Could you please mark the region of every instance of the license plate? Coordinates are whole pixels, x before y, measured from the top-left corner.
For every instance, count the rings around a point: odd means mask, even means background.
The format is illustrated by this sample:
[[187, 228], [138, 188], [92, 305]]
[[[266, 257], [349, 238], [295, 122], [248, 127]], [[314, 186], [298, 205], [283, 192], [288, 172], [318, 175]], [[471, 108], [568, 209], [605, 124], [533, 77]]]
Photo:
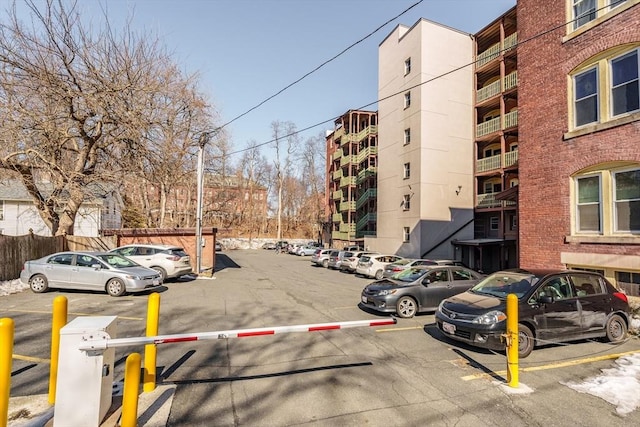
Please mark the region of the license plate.
[[456, 329], [456, 326], [452, 324], [445, 322], [443, 322], [442, 328], [443, 326], [443, 331], [450, 334], [454, 334]]
[[361, 298], [362, 302], [366, 304], [367, 302], [367, 298], [366, 296], [362, 296]]

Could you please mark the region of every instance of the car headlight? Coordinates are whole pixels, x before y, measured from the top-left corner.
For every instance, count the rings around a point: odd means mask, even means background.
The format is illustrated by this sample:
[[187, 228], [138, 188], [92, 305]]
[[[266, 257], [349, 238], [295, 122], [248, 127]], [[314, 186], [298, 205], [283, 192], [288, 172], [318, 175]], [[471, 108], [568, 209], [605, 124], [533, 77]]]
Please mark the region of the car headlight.
[[438, 310], [440, 312], [442, 312], [442, 308], [445, 302], [445, 300], [443, 300], [439, 303]]
[[141, 277], [140, 276], [132, 275], [127, 275], [126, 277], [129, 279], [139, 281], [137, 280], [141, 280]]
[[391, 289], [387, 290], [382, 290], [377, 294], [380, 296], [392, 295], [396, 293], [397, 291], [397, 289]]
[[486, 325], [490, 325], [498, 323], [506, 319], [506, 315], [500, 311], [494, 310], [477, 317], [471, 323]]

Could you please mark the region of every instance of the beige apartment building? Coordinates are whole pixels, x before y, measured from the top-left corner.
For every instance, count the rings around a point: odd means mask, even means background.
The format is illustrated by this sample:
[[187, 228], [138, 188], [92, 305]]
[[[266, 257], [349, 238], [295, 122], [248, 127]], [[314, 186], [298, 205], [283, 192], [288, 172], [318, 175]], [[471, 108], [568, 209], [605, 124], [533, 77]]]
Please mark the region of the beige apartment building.
[[379, 44], [379, 84], [377, 192], [377, 230], [375, 238], [365, 236], [364, 243], [369, 249], [408, 257], [455, 258], [470, 263], [454, 252], [453, 240], [473, 239], [474, 200], [473, 85], [473, 36], [421, 18], [411, 27], [399, 25]]

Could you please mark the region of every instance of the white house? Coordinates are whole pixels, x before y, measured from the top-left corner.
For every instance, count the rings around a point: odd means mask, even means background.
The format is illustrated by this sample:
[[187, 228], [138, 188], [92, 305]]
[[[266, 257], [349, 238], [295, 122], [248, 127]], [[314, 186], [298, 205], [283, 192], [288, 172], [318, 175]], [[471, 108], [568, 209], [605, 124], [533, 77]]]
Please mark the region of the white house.
[[[33, 201], [20, 181], [16, 180], [5, 180], [0, 182], [0, 233], [7, 235], [26, 235], [31, 231], [35, 234], [45, 236], [52, 235], [51, 231], [45, 224], [38, 212]], [[110, 229], [121, 228], [121, 213], [122, 201], [118, 192], [109, 186], [105, 185], [92, 185], [90, 190], [91, 196], [79, 207], [74, 226], [74, 236], [97, 237], [102, 229]], [[42, 183], [43, 187], [48, 184]]]

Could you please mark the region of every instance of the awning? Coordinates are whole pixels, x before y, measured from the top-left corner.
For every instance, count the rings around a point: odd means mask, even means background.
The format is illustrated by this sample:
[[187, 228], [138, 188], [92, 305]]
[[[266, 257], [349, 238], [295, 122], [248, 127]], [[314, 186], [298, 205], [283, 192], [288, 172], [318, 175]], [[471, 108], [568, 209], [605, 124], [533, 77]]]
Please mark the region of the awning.
[[517, 201], [518, 197], [518, 185], [517, 185], [498, 193], [494, 195], [495, 200], [508, 200]]

